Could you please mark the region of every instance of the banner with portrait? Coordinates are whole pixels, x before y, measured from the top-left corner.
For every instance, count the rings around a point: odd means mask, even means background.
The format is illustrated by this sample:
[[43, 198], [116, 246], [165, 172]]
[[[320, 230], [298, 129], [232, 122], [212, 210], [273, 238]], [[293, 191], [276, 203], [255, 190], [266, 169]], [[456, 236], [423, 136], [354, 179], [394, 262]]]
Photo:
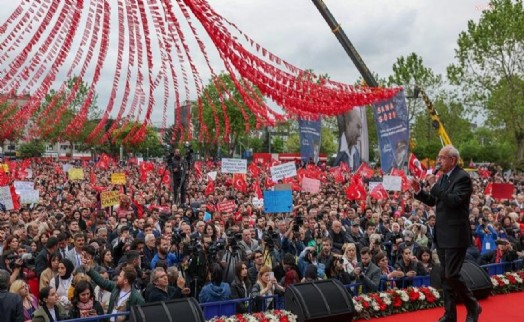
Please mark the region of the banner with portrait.
[[401, 169], [405, 166], [408, 158], [409, 140], [409, 125], [408, 114], [404, 91], [400, 91], [396, 96], [391, 99], [382, 101], [373, 105], [374, 120], [377, 128], [380, 156], [381, 168], [384, 173], [390, 173], [393, 168]]
[[321, 119], [315, 120], [310, 120], [298, 119], [299, 127], [301, 160], [305, 163], [312, 159], [316, 164], [319, 160], [320, 149], [321, 141]]
[[354, 107], [354, 108], [344, 113], [337, 116], [337, 123], [339, 131], [339, 143], [338, 152], [334, 162], [334, 166], [338, 166], [342, 163], [346, 163], [351, 171], [356, 171], [362, 162], [369, 162], [369, 143], [366, 110], [364, 107]]

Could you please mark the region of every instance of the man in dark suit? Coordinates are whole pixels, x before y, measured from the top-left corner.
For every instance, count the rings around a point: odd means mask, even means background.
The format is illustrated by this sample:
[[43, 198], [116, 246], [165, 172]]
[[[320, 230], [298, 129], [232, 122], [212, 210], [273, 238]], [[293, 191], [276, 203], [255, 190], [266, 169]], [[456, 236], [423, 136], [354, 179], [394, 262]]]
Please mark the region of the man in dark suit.
[[436, 222], [434, 234], [434, 240], [441, 265], [441, 276], [443, 283], [445, 314], [438, 322], [457, 322], [456, 296], [462, 297], [467, 310], [466, 322], [476, 322], [482, 310], [472, 293], [462, 278], [460, 273], [466, 255], [466, 251], [471, 242], [471, 231], [469, 221], [469, 205], [472, 192], [472, 183], [469, 174], [457, 165], [459, 158], [459, 151], [454, 147], [449, 145], [442, 148], [438, 155], [437, 160], [442, 175], [438, 182], [435, 175], [430, 174], [426, 177], [426, 181], [431, 187], [429, 191], [422, 190], [420, 183], [415, 178], [410, 183], [416, 193], [415, 198], [430, 206], [436, 206]]
[[10, 281], [10, 274], [4, 270], [0, 270], [0, 309], [2, 313], [0, 316], [0, 322], [24, 322], [23, 309], [22, 298], [17, 294], [12, 293], [8, 292]]

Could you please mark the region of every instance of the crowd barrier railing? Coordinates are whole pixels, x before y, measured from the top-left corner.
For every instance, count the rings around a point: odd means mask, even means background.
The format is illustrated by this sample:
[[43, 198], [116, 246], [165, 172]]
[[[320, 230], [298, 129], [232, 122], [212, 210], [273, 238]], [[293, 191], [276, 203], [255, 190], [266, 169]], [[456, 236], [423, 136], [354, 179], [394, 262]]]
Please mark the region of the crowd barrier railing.
[[110, 314], [100, 315], [91, 317], [79, 318], [74, 319], [62, 320], [61, 321], [66, 321], [73, 322], [71, 321], [78, 322], [95, 322], [110, 321], [111, 318], [115, 318], [119, 317], [126, 316], [126, 317], [130, 315], [130, 312], [118, 312], [120, 313]]
[[[215, 302], [201, 303], [200, 306], [202, 307], [206, 320], [218, 316], [230, 316], [241, 312], [237, 309], [241, 308], [244, 313], [250, 313], [259, 311], [263, 311], [270, 307], [274, 309], [285, 309], [284, 296], [274, 295], [270, 296], [251, 298], [246, 298]], [[411, 278], [389, 279], [382, 278], [379, 285], [378, 290], [383, 291], [393, 288], [400, 288], [430, 286], [431, 282], [430, 276], [417, 276]], [[524, 268], [524, 260], [520, 259], [509, 263], [489, 264], [480, 266], [491, 276], [504, 273], [510, 271], [516, 271]], [[366, 285], [362, 283], [354, 283], [345, 286], [354, 296], [368, 292]], [[123, 313], [106, 315], [89, 318], [74, 319], [67, 321], [82, 322], [96, 322], [119, 315], [129, 315], [128, 311]]]

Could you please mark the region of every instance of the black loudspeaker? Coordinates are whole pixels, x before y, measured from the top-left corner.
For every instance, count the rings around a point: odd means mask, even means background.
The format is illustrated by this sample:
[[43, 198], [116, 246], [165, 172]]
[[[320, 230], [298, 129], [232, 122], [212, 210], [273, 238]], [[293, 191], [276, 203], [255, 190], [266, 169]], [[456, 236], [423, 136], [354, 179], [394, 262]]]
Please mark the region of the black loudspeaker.
[[159, 322], [203, 322], [205, 321], [202, 310], [200, 306], [195, 298], [187, 298], [183, 299], [180, 299], [162, 302], [155, 302], [133, 307], [131, 308], [130, 319], [131, 322], [152, 322], [150, 321]]
[[[466, 284], [473, 293], [476, 299], [481, 299], [486, 298], [491, 294], [493, 287], [491, 280], [489, 276], [485, 270], [479, 266], [476, 262], [472, 261], [466, 260], [463, 264], [461, 271], [461, 275]], [[431, 272], [431, 286], [432, 286], [438, 289], [442, 288], [441, 284], [440, 269], [440, 265], [435, 265]]]
[[298, 316], [297, 322], [321, 322], [325, 321], [334, 322], [343, 322], [352, 321], [355, 311], [351, 295], [341, 282], [337, 280], [325, 280], [292, 285], [287, 288], [285, 294], [285, 302], [286, 310], [290, 311]]

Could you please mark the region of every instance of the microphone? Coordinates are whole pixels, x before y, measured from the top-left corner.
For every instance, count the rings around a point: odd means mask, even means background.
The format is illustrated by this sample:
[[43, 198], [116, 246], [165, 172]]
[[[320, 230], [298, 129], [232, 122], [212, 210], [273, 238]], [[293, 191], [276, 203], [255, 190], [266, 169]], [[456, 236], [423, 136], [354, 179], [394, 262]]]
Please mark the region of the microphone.
[[440, 169], [441, 167], [441, 165], [440, 164], [436, 164], [436, 165], [433, 171], [432, 172], [433, 175], [436, 175]]

